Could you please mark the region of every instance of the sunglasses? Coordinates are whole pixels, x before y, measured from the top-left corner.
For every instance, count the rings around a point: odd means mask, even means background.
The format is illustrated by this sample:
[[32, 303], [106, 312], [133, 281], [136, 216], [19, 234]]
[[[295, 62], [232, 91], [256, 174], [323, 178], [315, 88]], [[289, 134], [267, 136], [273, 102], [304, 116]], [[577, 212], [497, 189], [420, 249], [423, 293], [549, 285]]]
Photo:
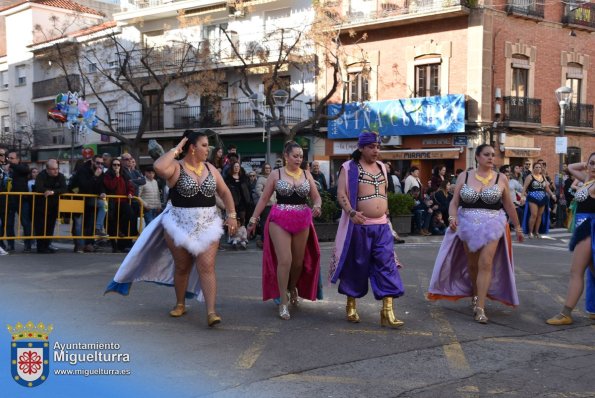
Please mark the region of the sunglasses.
[[118, 164], [112, 164], [113, 167], [119, 167], [122, 165]]
[[5, 156], [5, 153], [0, 153], [0, 156]]

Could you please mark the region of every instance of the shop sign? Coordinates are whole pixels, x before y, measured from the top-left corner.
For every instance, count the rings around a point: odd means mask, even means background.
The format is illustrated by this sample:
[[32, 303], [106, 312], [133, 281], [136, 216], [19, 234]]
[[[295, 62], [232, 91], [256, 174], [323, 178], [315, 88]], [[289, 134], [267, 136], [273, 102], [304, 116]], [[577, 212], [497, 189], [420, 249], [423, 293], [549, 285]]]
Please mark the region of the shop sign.
[[540, 155], [540, 149], [538, 148], [515, 148], [505, 147], [505, 157], [514, 157], [527, 158], [536, 157]]
[[333, 155], [351, 155], [357, 148], [358, 150], [358, 145], [357, 141], [337, 141], [333, 142]]
[[458, 159], [460, 154], [459, 150], [424, 151], [423, 149], [418, 151], [388, 151], [382, 152], [382, 160], [419, 160], [442, 159]]
[[426, 138], [422, 139], [422, 146], [448, 146], [452, 145], [452, 141], [451, 137], [437, 137], [433, 138]]

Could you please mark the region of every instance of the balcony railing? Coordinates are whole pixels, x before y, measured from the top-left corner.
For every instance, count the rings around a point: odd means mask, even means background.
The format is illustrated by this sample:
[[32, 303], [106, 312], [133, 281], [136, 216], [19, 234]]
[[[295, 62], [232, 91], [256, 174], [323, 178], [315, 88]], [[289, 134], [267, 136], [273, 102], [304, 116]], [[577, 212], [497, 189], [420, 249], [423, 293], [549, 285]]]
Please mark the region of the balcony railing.
[[567, 126], [579, 127], [592, 128], [593, 126], [594, 109], [594, 105], [588, 104], [571, 104], [565, 113], [565, 122]]
[[[65, 93], [69, 91], [66, 78], [63, 76], [36, 82], [33, 82], [33, 98], [53, 97], [60, 93]], [[72, 74], [67, 76], [73, 85], [72, 90], [75, 91], [80, 91], [80, 76], [77, 74]]]
[[221, 127], [221, 121], [217, 116], [217, 112], [212, 108], [205, 109], [201, 111], [201, 106], [185, 106], [174, 108], [174, 129], [185, 129], [202, 128]]
[[164, 68], [178, 68], [182, 65], [191, 65], [197, 62], [198, 48], [188, 45], [176, 45], [172, 46], [165, 46], [140, 48], [130, 52], [130, 54], [121, 54], [122, 59], [129, 55], [131, 66], [137, 68], [144, 67], [141, 61], [143, 58], [152, 70], [156, 70]]
[[540, 123], [541, 123], [541, 100], [527, 97], [509, 97], [503, 97], [504, 103], [504, 122]]
[[[387, 18], [403, 15], [425, 14], [444, 10], [453, 7], [469, 6], [467, 0], [380, 0], [370, 1], [353, 0], [347, 2], [345, 15], [349, 23], [357, 23], [365, 21]], [[334, 16], [338, 18], [341, 14], [341, 4], [337, 0], [327, 3], [327, 14], [332, 17]]]
[[544, 0], [509, 0], [506, 6], [506, 13], [520, 15], [536, 18], [544, 18], [544, 8], [545, 10]]
[[[237, 126], [256, 127], [255, 116], [249, 102], [241, 102], [231, 99], [220, 99], [220, 102], [210, 107], [206, 107], [201, 110], [201, 106], [182, 106], [173, 108], [173, 129], [187, 129], [230, 126]], [[141, 111], [129, 111], [125, 112], [116, 112], [117, 125], [116, 130], [120, 133], [129, 133], [136, 132], [140, 126], [141, 118]], [[287, 124], [295, 124], [307, 118], [307, 113], [303, 101], [299, 100], [292, 100], [284, 109], [283, 115]], [[270, 109], [266, 108], [264, 113], [270, 118]], [[172, 124], [164, 128], [167, 129], [172, 129]], [[154, 130], [154, 128], [148, 127], [148, 130]]]
[[595, 3], [583, 3], [581, 4], [575, 3], [573, 4], [567, 4], [566, 7], [565, 14], [562, 18], [562, 22], [567, 24], [578, 25], [589, 27], [595, 29]]
[[136, 132], [140, 125], [142, 113], [141, 111], [128, 111], [126, 112], [116, 112], [116, 119], [118, 123], [116, 129], [117, 133], [125, 133]]
[[[256, 121], [255, 116], [249, 102], [235, 102], [230, 104], [231, 106], [231, 116], [230, 124], [236, 126], [256, 126]], [[302, 100], [294, 100], [285, 106], [283, 113], [286, 123], [291, 124], [297, 123], [304, 119], [303, 111], [304, 109]], [[266, 106], [265, 113], [267, 118], [271, 116], [270, 109]]]

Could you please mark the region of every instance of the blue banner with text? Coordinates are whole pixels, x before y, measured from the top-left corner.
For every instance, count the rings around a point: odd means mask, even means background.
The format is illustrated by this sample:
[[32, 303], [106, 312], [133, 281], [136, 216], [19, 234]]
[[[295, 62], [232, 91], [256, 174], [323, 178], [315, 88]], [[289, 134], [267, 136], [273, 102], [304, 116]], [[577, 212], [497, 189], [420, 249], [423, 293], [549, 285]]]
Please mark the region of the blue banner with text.
[[[392, 136], [415, 135], [449, 133], [461, 133], [465, 131], [465, 96], [461, 94], [450, 94], [452, 95], [388, 100], [351, 103], [345, 104], [345, 112], [336, 119], [328, 121], [328, 139], [334, 139], [357, 138], [362, 131], [370, 130], [378, 132], [382, 136]], [[341, 104], [328, 105], [328, 116], [334, 116], [341, 112]]]

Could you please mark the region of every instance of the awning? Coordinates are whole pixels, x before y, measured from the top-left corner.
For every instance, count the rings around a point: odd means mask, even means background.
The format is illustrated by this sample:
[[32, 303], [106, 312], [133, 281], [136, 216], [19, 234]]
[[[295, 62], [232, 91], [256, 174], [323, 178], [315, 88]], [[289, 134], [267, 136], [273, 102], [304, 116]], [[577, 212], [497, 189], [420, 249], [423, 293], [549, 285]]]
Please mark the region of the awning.
[[504, 154], [507, 157], [514, 157], [529, 158], [536, 157], [540, 156], [541, 148], [529, 147], [520, 147], [504, 146], [505, 151]]
[[422, 160], [427, 159], [458, 159], [460, 155], [462, 148], [429, 148], [425, 149], [418, 149], [396, 150], [383, 150], [380, 157], [384, 160], [413, 160], [418, 159]]

